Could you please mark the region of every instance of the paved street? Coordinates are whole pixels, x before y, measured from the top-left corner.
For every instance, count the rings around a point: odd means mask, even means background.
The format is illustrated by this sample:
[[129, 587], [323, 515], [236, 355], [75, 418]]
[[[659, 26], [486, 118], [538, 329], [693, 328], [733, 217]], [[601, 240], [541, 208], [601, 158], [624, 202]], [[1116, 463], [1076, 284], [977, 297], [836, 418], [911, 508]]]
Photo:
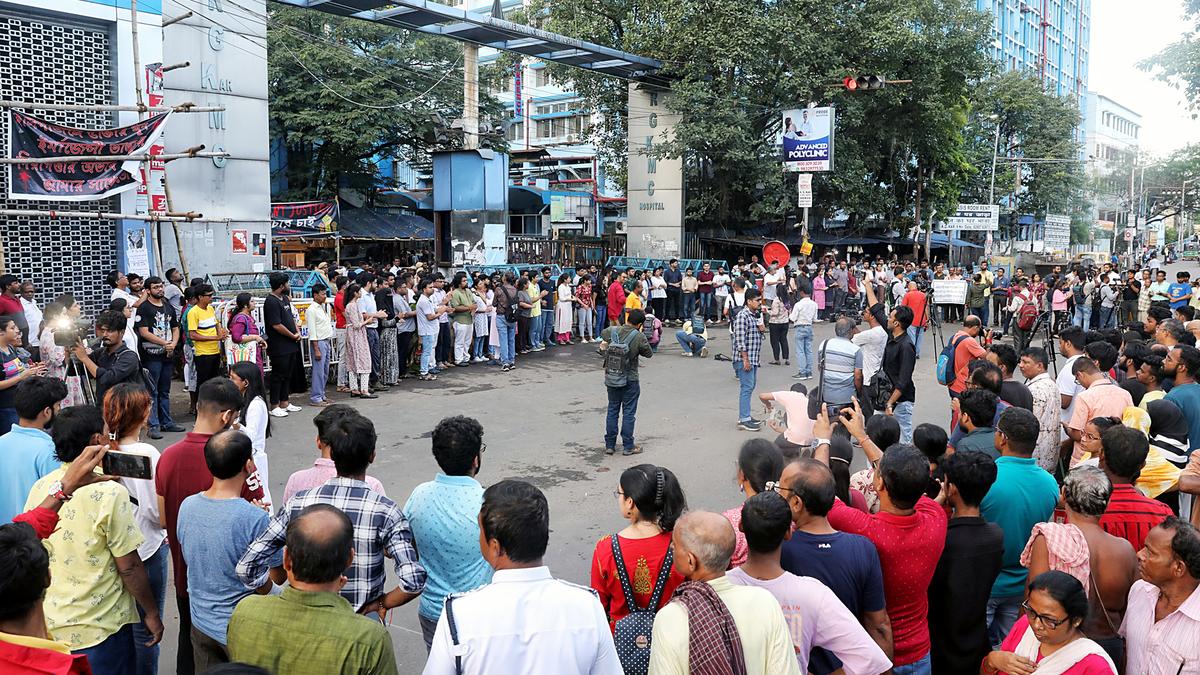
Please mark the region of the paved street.
[[[452, 370], [433, 383], [406, 382], [375, 400], [353, 403], [375, 422], [379, 440], [377, 459], [370, 472], [384, 483], [389, 496], [402, 504], [415, 486], [431, 478], [437, 470], [428, 441], [433, 426], [444, 416], [460, 414], [476, 417], [484, 425], [487, 447], [479, 478], [485, 486], [506, 478], [526, 479], [546, 492], [550, 504], [552, 533], [546, 561], [558, 577], [587, 585], [592, 551], [598, 538], [624, 527], [613, 496], [621, 470], [644, 461], [666, 466], [678, 475], [691, 508], [721, 511], [740, 502], [733, 463], [741, 443], [755, 435], [736, 429], [737, 387], [729, 362], [681, 358], [679, 345], [665, 334], [660, 352], [640, 366], [642, 389], [636, 431], [645, 452], [633, 458], [603, 455], [605, 392], [600, 362], [590, 344], [554, 349], [520, 358], [518, 368], [508, 375], [486, 366]], [[307, 407], [285, 420], [273, 419], [268, 448], [273, 494], [280, 495], [291, 472], [309, 466], [316, 455], [311, 419], [316, 409]], [[914, 422], [949, 422], [945, 389], [936, 385], [932, 371], [936, 351], [926, 335], [923, 359], [918, 362], [918, 397]], [[413, 603], [395, 612], [391, 628], [401, 672], [416, 672], [422, 667], [425, 654]], [[788, 389], [794, 382], [795, 361], [791, 367], [765, 365], [759, 373], [759, 391]], [[163, 664], [173, 664], [177, 618], [172, 593], [168, 592]], [[721, 326], [712, 331], [711, 353], [729, 353], [728, 330]], [[832, 335], [830, 323], [816, 325], [816, 341]], [[775, 433], [764, 429], [762, 436], [773, 438]], [[854, 470], [865, 466], [860, 456]]]

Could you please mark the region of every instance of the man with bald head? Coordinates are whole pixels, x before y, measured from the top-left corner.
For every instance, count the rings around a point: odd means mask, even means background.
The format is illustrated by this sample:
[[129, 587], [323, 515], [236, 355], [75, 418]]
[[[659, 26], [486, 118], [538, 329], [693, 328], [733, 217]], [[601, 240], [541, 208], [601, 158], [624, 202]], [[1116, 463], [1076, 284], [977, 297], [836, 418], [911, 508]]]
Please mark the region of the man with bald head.
[[361, 673], [396, 674], [397, 670], [390, 635], [381, 623], [355, 613], [351, 604], [338, 593], [347, 580], [344, 573], [354, 559], [354, 529], [351, 521], [339, 508], [326, 504], [315, 504], [305, 508], [288, 522], [283, 560], [289, 584], [279, 596], [250, 595], [239, 603], [228, 624], [228, 649], [231, 660], [259, 666], [276, 673]]
[[762, 588], [733, 585], [725, 574], [735, 546], [735, 535], [729, 521], [719, 514], [693, 510], [680, 518], [673, 531], [674, 568], [686, 580], [676, 590], [673, 600], [656, 614], [651, 643], [650, 675], [671, 675], [695, 672], [741, 672], [747, 675], [799, 674], [799, 666], [782, 610], [774, 596]]

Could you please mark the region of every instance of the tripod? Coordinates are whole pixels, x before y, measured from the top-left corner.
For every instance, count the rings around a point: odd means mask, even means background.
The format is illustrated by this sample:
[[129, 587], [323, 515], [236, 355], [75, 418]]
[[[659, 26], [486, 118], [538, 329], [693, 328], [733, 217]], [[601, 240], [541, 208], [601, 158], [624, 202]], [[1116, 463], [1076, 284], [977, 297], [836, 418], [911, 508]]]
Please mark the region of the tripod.
[[[1014, 346], [1019, 353], [1027, 347], [1033, 344], [1034, 339], [1040, 334], [1043, 340], [1043, 348], [1047, 354], [1048, 366], [1048, 371], [1052, 370], [1057, 377], [1057, 369], [1055, 343], [1052, 327], [1053, 311], [1045, 311], [1039, 314], [1034, 324], [1028, 331], [1014, 332]], [[1018, 341], [1015, 336], [1022, 335], [1022, 339]], [[1018, 321], [1015, 315], [1012, 320]]]
[[945, 341], [942, 328], [942, 321], [939, 315], [940, 306], [934, 303], [932, 286], [926, 294], [925, 313], [928, 318], [929, 330], [935, 341], [936, 349], [936, 353], [940, 353], [945, 346]]
[[86, 405], [96, 405], [95, 394], [89, 372], [75, 356], [68, 353], [66, 377], [78, 376], [80, 381]]

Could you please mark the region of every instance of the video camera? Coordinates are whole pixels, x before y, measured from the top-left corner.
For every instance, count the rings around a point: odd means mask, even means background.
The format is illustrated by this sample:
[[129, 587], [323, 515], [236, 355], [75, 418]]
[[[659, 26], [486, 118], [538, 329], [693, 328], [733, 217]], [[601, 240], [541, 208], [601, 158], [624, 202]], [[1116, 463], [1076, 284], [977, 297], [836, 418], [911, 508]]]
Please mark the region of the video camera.
[[54, 342], [57, 347], [72, 348], [78, 343], [92, 337], [91, 322], [83, 317], [73, 319], [64, 315], [55, 320], [53, 324], [54, 332]]

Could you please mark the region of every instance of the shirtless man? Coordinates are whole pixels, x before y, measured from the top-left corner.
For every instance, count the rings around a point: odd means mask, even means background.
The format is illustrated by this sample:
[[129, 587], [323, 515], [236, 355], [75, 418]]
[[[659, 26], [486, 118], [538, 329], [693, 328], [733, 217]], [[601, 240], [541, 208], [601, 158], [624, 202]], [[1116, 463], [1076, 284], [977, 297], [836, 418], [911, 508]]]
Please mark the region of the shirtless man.
[[[1102, 470], [1093, 466], [1080, 466], [1070, 472], [1062, 485], [1062, 496], [1067, 510], [1068, 526], [1074, 525], [1086, 540], [1089, 553], [1089, 615], [1081, 628], [1084, 634], [1102, 646], [1115, 663], [1124, 663], [1124, 642], [1117, 633], [1125, 613], [1129, 591], [1136, 578], [1137, 559], [1135, 551], [1127, 540], [1107, 533], [1100, 525], [1100, 519], [1106, 508], [1113, 489], [1112, 484]], [[1050, 569], [1047, 538], [1035, 529], [1031, 554], [1028, 566], [1030, 580]]]

